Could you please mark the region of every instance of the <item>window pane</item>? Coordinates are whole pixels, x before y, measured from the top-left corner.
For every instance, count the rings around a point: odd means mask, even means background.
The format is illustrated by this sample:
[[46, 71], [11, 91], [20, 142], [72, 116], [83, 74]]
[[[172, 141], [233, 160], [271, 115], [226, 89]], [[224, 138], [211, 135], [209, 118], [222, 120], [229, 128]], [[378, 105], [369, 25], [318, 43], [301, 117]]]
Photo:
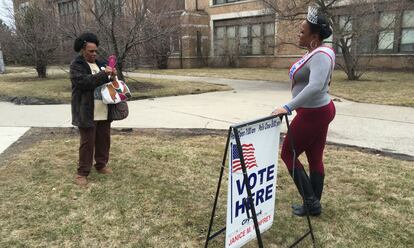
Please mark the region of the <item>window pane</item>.
[[413, 44], [401, 45], [401, 52], [414, 52], [414, 42]]
[[236, 43], [236, 39], [228, 39], [227, 42], [228, 47], [227, 48], [229, 53], [232, 54], [236, 54], [236, 47], [237, 49]]
[[411, 11], [404, 11], [403, 18], [402, 27], [406, 28], [407, 27], [414, 27], [414, 10], [409, 10]]
[[268, 55], [272, 55], [274, 52], [274, 37], [272, 36], [270, 36], [265, 38], [265, 54]]
[[361, 53], [371, 53], [373, 52], [372, 45], [372, 36], [368, 36], [363, 36], [362, 37], [358, 39], [358, 45], [357, 43], [358, 49], [358, 51]]
[[247, 38], [240, 38], [240, 53], [241, 55], [245, 55], [249, 54], [250, 49], [249, 44], [249, 39]]
[[383, 29], [392, 29], [394, 28], [395, 20], [396, 16], [394, 12], [384, 12], [380, 14], [380, 27]]
[[225, 48], [224, 40], [215, 40], [215, 55], [223, 55], [225, 50], [224, 48]]
[[262, 53], [261, 50], [261, 39], [259, 38], [253, 38], [252, 41], [252, 54], [257, 55], [257, 54], [261, 54]]
[[340, 29], [344, 32], [351, 32], [352, 30], [352, 24], [351, 20], [349, 16], [340, 16], [339, 19], [339, 23]]
[[371, 53], [375, 51], [376, 49], [376, 43], [375, 45], [377, 38], [375, 32], [374, 33], [373, 28], [375, 25], [375, 16], [373, 15], [365, 15], [364, 19], [359, 19], [356, 27], [357, 27], [359, 33], [362, 34], [358, 39], [357, 43], [358, 51], [361, 53]]
[[403, 29], [402, 32], [402, 36], [401, 43], [402, 45], [407, 44], [409, 44], [414, 43], [414, 29]]
[[223, 39], [224, 37], [225, 31], [225, 27], [217, 27], [216, 30], [216, 38], [219, 39]]
[[331, 36], [324, 40], [323, 42], [325, 46], [332, 47], [333, 37], [331, 34]]
[[260, 37], [261, 35], [261, 25], [259, 24], [255, 25], [252, 25], [252, 37]]
[[223, 55], [225, 50], [225, 39], [224, 41], [225, 33], [225, 27], [216, 27], [215, 29], [215, 33], [216, 35], [214, 39], [214, 44], [215, 54], [218, 55]]
[[[337, 38], [339, 39], [342, 38], [344, 39], [346, 43], [346, 47], [347, 47], [351, 48], [352, 44], [352, 38], [351, 40], [352, 34], [352, 22], [351, 17], [347, 16], [340, 16], [339, 19], [339, 28], [340, 26], [339, 34]], [[338, 53], [342, 53], [342, 49], [339, 45], [338, 48]]]
[[267, 36], [273, 36], [275, 32], [274, 23], [267, 23], [265, 24], [264, 25], [264, 35]]
[[58, 7], [59, 15], [63, 15], [62, 6], [61, 2], [60, 4], [59, 2]]
[[240, 26], [239, 29], [239, 36], [243, 38], [248, 37], [248, 26]]
[[[345, 39], [346, 44], [346, 48], [347, 46], [350, 52], [352, 49], [352, 39]], [[342, 49], [339, 45], [338, 48], [338, 53], [341, 53], [339, 54], [343, 53]]]
[[221, 4], [225, 3], [225, 0], [215, 0], [216, 5], [217, 4]]
[[389, 50], [393, 49], [394, 36], [394, 32], [392, 31], [390, 32], [380, 32], [379, 36], [378, 49], [381, 50]]
[[227, 38], [235, 38], [236, 36], [236, 27], [232, 26], [231, 27], [227, 27]]

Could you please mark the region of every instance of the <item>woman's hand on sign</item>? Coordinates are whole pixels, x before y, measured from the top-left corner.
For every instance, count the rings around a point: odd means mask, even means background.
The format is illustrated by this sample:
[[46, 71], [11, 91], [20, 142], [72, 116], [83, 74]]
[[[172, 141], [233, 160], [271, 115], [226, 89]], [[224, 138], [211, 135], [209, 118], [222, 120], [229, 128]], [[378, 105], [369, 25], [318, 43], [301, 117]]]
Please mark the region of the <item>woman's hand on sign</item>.
[[278, 115], [283, 114], [287, 114], [288, 112], [285, 108], [281, 107], [276, 108], [275, 110], [272, 110], [274, 111], [270, 114], [275, 116]]

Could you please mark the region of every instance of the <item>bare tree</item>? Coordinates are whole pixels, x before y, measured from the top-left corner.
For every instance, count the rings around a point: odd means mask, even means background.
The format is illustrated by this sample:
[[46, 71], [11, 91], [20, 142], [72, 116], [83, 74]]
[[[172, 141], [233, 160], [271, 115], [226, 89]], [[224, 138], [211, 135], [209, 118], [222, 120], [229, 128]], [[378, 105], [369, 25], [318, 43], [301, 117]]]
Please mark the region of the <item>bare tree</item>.
[[47, 4], [41, 5], [35, 1], [34, 3], [24, 9], [14, 14], [16, 27], [15, 32], [18, 38], [19, 55], [24, 63], [34, 66], [37, 72], [39, 78], [46, 78], [47, 65], [54, 63], [58, 55], [59, 42], [56, 22], [50, 22], [51, 19], [55, 18], [54, 9]]
[[133, 50], [134, 47], [142, 45], [146, 43], [156, 41], [157, 39], [164, 40], [177, 30], [178, 26], [176, 22], [172, 21], [172, 10], [175, 5], [175, 1], [122, 0], [108, 1], [110, 0], [99, 0], [95, 6], [88, 1], [83, 2], [84, 6], [94, 17], [92, 23], [87, 24], [88, 27], [96, 30], [100, 35], [102, 42], [101, 48], [102, 55], [106, 56], [112, 53], [118, 58], [117, 65], [118, 75], [120, 79], [124, 79], [123, 71], [125, 64], [127, 58]]
[[[401, 13], [404, 9], [413, 4], [412, 0], [389, 1], [369, 0], [294, 0], [290, 1], [270, 0], [262, 0], [263, 4], [275, 12], [278, 21], [285, 21], [294, 22], [303, 19], [307, 12], [307, 6], [312, 4], [317, 6], [322, 13], [327, 17], [333, 29], [333, 40], [329, 42], [342, 54], [343, 63], [337, 63], [345, 72], [350, 80], [358, 80], [368, 68], [372, 56], [378, 49], [377, 44], [382, 41], [385, 42], [386, 37], [380, 33], [395, 24], [397, 15], [395, 15], [393, 20], [389, 20], [387, 24], [383, 25], [378, 20], [379, 6], [383, 9]], [[279, 43], [293, 43], [288, 41], [279, 40]], [[395, 36], [395, 41], [399, 38]]]
[[180, 19], [181, 11], [179, 4], [182, 1], [176, 0], [174, 1], [146, 1], [147, 3], [146, 7], [148, 8], [147, 15], [148, 27], [147, 31], [153, 34], [157, 34], [157, 38], [153, 39], [142, 44], [143, 51], [145, 51], [147, 57], [151, 58], [151, 62], [159, 69], [166, 69], [168, 66], [168, 59], [172, 52], [173, 52], [172, 45], [179, 42], [178, 37], [181, 36]]

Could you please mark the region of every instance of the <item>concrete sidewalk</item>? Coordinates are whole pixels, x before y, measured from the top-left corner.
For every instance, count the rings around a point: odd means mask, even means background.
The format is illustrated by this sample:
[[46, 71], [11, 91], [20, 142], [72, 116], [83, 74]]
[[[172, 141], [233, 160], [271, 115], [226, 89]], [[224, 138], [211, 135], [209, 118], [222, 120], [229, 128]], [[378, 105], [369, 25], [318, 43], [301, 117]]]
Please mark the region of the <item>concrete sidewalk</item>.
[[[291, 97], [288, 84], [275, 82], [223, 79], [204, 77], [195, 77], [129, 73], [129, 76], [147, 77], [191, 81], [199, 81], [231, 85], [234, 91], [208, 93], [197, 95], [192, 95], [158, 98], [129, 102], [130, 110], [130, 116], [125, 120], [113, 123], [113, 127], [152, 128], [197, 128], [226, 129], [232, 124], [269, 115], [275, 106], [280, 106], [288, 101]], [[355, 103], [347, 101], [335, 102], [337, 109], [337, 116], [331, 125], [328, 140], [333, 142], [375, 149], [414, 156], [414, 113], [414, 108]], [[0, 101], [0, 115], [8, 117], [0, 119], [0, 139], [3, 140], [2, 134], [2, 127], [70, 127], [70, 105], [20, 106]]]

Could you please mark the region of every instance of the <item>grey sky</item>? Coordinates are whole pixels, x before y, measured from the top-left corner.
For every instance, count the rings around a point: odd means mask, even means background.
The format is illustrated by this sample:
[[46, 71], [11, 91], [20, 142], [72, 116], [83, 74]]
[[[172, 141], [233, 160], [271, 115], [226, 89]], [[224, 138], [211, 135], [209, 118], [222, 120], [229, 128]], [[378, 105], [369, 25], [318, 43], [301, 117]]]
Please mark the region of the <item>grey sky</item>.
[[0, 0], [0, 19], [2, 19], [6, 24], [11, 25], [15, 21], [11, 19], [10, 18], [10, 11], [13, 11], [13, 5], [12, 0]]

